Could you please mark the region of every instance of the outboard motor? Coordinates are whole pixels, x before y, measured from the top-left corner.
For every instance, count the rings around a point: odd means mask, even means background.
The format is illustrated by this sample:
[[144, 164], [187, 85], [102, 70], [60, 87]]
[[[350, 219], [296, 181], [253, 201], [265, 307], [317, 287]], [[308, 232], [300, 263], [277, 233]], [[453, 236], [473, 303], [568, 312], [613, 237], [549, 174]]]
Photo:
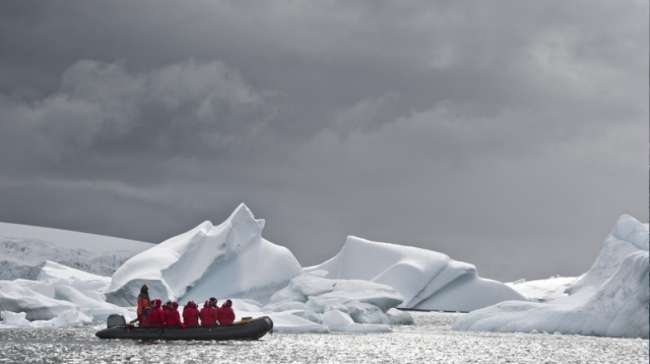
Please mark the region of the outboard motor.
[[116, 314], [112, 314], [108, 316], [107, 321], [107, 328], [121, 327], [125, 327], [126, 326], [126, 322], [125, 318], [121, 315]]

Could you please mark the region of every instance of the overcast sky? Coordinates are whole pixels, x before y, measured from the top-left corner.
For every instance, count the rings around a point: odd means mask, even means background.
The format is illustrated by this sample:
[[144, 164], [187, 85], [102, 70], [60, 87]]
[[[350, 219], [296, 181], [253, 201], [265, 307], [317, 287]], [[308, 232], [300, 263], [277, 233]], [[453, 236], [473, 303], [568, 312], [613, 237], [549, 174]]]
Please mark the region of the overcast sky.
[[620, 214], [627, 213], [648, 221], [648, 1], [610, 1], [10, 1], [0, 1], [0, 221], [56, 227], [157, 242], [206, 221], [221, 222], [239, 202], [245, 202], [258, 217], [267, 219], [264, 236], [291, 249], [303, 265], [315, 264], [337, 253], [348, 234], [433, 249], [477, 265], [480, 275], [505, 280], [579, 274], [587, 270], [597, 254], [602, 241]]

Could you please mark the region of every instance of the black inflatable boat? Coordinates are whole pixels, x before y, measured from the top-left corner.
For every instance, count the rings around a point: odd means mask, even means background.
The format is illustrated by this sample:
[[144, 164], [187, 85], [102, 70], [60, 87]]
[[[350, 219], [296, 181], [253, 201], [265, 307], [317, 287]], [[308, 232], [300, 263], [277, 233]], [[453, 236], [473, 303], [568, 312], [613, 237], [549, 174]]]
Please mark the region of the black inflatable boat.
[[206, 328], [202, 327], [194, 328], [144, 328], [127, 325], [124, 317], [117, 315], [110, 315], [107, 321], [107, 328], [97, 332], [96, 336], [102, 339], [123, 339], [146, 340], [257, 340], [272, 330], [273, 326], [273, 322], [268, 316], [237, 322], [232, 325], [226, 326], [217, 326]]

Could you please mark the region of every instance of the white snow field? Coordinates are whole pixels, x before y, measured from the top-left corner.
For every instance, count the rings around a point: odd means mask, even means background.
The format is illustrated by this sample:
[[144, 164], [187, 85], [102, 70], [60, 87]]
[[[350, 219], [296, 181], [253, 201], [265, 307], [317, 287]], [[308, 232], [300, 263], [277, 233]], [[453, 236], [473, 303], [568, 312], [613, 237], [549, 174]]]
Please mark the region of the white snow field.
[[242, 297], [251, 298], [269, 296], [276, 290], [287, 284], [289, 280], [301, 272], [301, 266], [291, 252], [286, 248], [272, 243], [261, 236], [266, 221], [256, 218], [245, 204], [240, 204], [224, 222], [216, 226], [207, 221], [188, 231], [158, 244], [126, 261], [113, 275], [107, 297], [109, 302], [124, 305], [133, 305], [143, 283], [148, 284], [150, 296], [186, 301], [190, 299], [200, 301], [208, 297]]
[[89, 272], [104, 275], [110, 275], [127, 259], [136, 254], [151, 247], [149, 243], [113, 237], [42, 227], [0, 222], [0, 279], [10, 280], [20, 278], [35, 279], [40, 270], [40, 266], [47, 260], [55, 261], [62, 264]]
[[332, 258], [318, 265], [305, 268], [307, 272], [324, 271], [327, 278], [366, 280], [394, 287], [403, 297], [404, 301], [399, 307], [426, 310], [459, 311], [469, 311], [507, 300], [524, 299], [524, 297], [511, 288], [500, 282], [479, 277], [475, 265], [453, 260], [445, 254], [434, 251], [408, 246], [372, 241], [353, 236], [349, 236], [340, 251]]
[[459, 319], [453, 327], [458, 330], [479, 330], [509, 332], [540, 332], [623, 337], [639, 337], [648, 338], [650, 329], [648, 324], [650, 296], [649, 291], [648, 224], [643, 224], [629, 215], [623, 215], [619, 219], [609, 235], [605, 239], [598, 257], [590, 269], [566, 290], [569, 295], [544, 302], [507, 301], [475, 311]]

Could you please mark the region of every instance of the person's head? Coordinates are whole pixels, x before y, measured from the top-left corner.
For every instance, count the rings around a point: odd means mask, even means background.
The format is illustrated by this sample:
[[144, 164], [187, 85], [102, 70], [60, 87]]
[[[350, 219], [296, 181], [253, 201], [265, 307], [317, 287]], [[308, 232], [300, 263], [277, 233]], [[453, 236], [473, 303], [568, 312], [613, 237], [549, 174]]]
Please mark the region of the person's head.
[[157, 299], [154, 301], [155, 305], [156, 308], [160, 308], [161, 306], [161, 302], [163, 302], [159, 299]]
[[140, 297], [144, 297], [148, 298], [149, 297], [148, 292], [148, 286], [145, 284], [143, 284], [140, 291]]
[[224, 304], [223, 306], [227, 307], [231, 307], [232, 305], [232, 301], [229, 299], [227, 299]]
[[209, 302], [207, 299], [204, 303], [203, 307], [206, 308], [204, 307], [209, 307]]
[[174, 302], [171, 303], [171, 307], [175, 310], [177, 309], [179, 305], [178, 304], [178, 303], [174, 301]]
[[217, 299], [215, 297], [211, 297], [209, 300], [210, 306], [215, 307], [216, 307], [217, 303]]

